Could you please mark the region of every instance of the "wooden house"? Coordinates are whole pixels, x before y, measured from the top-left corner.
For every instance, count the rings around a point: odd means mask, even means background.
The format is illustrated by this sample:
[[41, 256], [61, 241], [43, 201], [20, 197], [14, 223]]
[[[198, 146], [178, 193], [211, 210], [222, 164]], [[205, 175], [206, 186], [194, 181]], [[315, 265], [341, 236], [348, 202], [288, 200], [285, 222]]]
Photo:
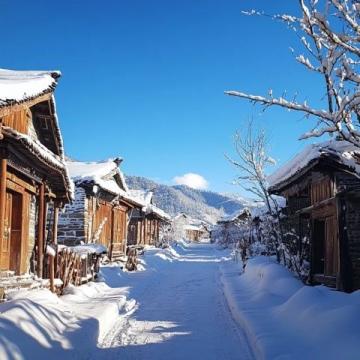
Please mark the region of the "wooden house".
[[185, 235], [186, 239], [191, 241], [198, 242], [203, 239], [208, 239], [210, 234], [208, 229], [206, 225], [205, 225], [201, 223], [199, 224], [190, 224], [185, 226]]
[[360, 288], [360, 164], [360, 150], [352, 145], [345, 141], [329, 141], [324, 143], [309, 146], [270, 177], [270, 192], [285, 197], [287, 202], [286, 213], [287, 230], [296, 232], [298, 240], [298, 251], [303, 245], [303, 239], [310, 237], [310, 282], [325, 284], [342, 290], [349, 291]]
[[119, 168], [122, 159], [116, 158], [116, 159], [100, 162], [81, 162], [68, 160], [67, 163], [71, 177], [75, 184], [75, 199], [73, 203], [66, 206], [63, 213], [60, 213], [58, 231], [58, 242], [70, 246], [74, 246], [83, 243], [87, 244], [90, 243], [102, 244], [107, 248], [110, 259], [114, 259], [126, 253], [127, 234], [127, 229], [130, 213], [136, 204], [131, 198], [128, 193], [128, 189], [123, 175]]
[[[247, 208], [243, 208], [229, 215], [224, 216], [218, 220], [211, 233], [211, 242], [231, 243], [235, 243], [245, 237], [248, 238], [251, 233], [249, 233], [249, 225], [252, 224], [252, 216], [250, 210]], [[246, 232], [246, 234], [243, 233]]]
[[132, 212], [128, 228], [128, 246], [143, 245], [157, 245], [161, 239], [161, 232], [163, 227], [170, 222], [170, 216], [153, 204], [153, 194], [151, 191], [135, 190], [130, 190], [131, 197], [137, 204]]
[[199, 219], [195, 219], [184, 213], [180, 213], [174, 217], [173, 222], [173, 226], [176, 237], [185, 239], [191, 241], [195, 241], [197, 242], [203, 239], [206, 239], [210, 237], [209, 224]]
[[[68, 174], [64, 158], [63, 144], [55, 107], [54, 90], [60, 76], [60, 72], [32, 71], [13, 71], [0, 69], [0, 272], [4, 277], [6, 273], [19, 275], [34, 271], [41, 278], [44, 274], [46, 247], [47, 242], [56, 243], [56, 234], [49, 239], [47, 235], [57, 233], [48, 229], [56, 229], [58, 210], [72, 198], [72, 184]], [[48, 217], [48, 211], [51, 207], [53, 216]]]

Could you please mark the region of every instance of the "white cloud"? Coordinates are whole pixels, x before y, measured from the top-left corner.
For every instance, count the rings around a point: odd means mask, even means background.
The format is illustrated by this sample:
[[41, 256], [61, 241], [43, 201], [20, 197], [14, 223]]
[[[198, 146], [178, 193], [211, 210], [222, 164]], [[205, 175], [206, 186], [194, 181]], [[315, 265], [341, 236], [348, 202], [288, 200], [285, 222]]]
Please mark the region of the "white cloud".
[[209, 184], [207, 180], [202, 176], [198, 174], [194, 173], [187, 173], [181, 176], [177, 176], [173, 178], [173, 182], [177, 184], [178, 185], [185, 185], [195, 189], [203, 190], [208, 188]]

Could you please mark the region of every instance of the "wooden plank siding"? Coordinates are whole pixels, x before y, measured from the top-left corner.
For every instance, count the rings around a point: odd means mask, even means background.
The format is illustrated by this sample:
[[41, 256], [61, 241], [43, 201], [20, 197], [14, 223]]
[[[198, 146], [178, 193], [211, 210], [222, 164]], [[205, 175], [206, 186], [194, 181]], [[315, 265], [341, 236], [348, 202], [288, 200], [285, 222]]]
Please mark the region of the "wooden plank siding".
[[318, 203], [324, 200], [329, 199], [334, 196], [334, 185], [332, 180], [328, 177], [323, 177], [323, 178], [311, 184], [311, 204], [313, 205]]
[[121, 253], [125, 253], [125, 247], [127, 232], [127, 209], [123, 207], [115, 207], [113, 210], [112, 222], [113, 232], [111, 248], [111, 257], [118, 257]]
[[156, 218], [150, 218], [145, 216], [143, 217], [135, 217], [131, 218], [128, 228], [128, 245], [155, 245], [159, 239], [160, 229], [160, 220]]
[[120, 205], [115, 205], [108, 201], [94, 198], [96, 197], [91, 196], [88, 201], [87, 219], [85, 221], [86, 224], [92, 223], [87, 228], [88, 233], [87, 235], [88, 241], [92, 242], [95, 241], [107, 247], [110, 257], [114, 255], [117, 256], [125, 252], [125, 245], [127, 237], [127, 217], [128, 207]]
[[25, 108], [20, 110], [12, 112], [6, 116], [2, 117], [2, 121], [3, 125], [7, 126], [19, 132], [24, 134], [28, 134], [28, 130], [29, 122], [31, 118], [29, 111], [31, 111], [27, 108]]
[[93, 226], [93, 234], [99, 233], [99, 238], [98, 242], [109, 248], [111, 243], [112, 233], [112, 206], [108, 203], [104, 201], [99, 201], [96, 207]]

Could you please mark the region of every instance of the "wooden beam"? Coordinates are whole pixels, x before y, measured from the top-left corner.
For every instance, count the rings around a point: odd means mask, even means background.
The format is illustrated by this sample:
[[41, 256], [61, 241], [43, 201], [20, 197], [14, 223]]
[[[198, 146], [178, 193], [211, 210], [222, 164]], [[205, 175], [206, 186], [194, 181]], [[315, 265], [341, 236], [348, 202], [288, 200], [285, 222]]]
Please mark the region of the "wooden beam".
[[22, 187], [30, 192], [34, 194], [36, 194], [36, 187], [21, 179], [15, 175], [10, 173], [11, 172], [7, 172], [8, 186], [10, 185], [9, 182], [13, 182], [13, 183]]
[[39, 278], [43, 278], [43, 271], [44, 249], [44, 245], [45, 227], [45, 223], [44, 219], [45, 215], [45, 184], [43, 181], [40, 185], [39, 190], [39, 202], [38, 225], [38, 240], [37, 245], [38, 245], [37, 268], [37, 274]]
[[[6, 188], [7, 166], [7, 160], [4, 156], [0, 159], [0, 249], [2, 249], [3, 240], [4, 234], [5, 207], [6, 201]], [[1, 266], [1, 250], [0, 252], [0, 268]], [[3, 156], [5, 155], [3, 154], [1, 155]]]
[[38, 103], [50, 100], [52, 95], [52, 91], [43, 95], [39, 96], [34, 99], [22, 102], [23, 103], [15, 103], [12, 105], [5, 106], [1, 108], [0, 109], [0, 117], [3, 117], [13, 112], [19, 111], [24, 109], [29, 108], [37, 104]]

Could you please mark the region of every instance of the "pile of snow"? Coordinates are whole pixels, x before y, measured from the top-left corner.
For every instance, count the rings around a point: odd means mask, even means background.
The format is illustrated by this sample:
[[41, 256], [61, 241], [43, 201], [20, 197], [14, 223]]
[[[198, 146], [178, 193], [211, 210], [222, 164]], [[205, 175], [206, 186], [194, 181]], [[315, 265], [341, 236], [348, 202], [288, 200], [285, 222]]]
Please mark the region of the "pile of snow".
[[346, 166], [357, 174], [360, 174], [360, 166], [356, 158], [360, 156], [360, 151], [358, 147], [346, 141], [329, 140], [325, 142], [309, 145], [301, 152], [271, 175], [267, 178], [270, 188], [274, 187], [296, 175], [313, 162], [322, 157], [327, 157], [331, 156], [333, 159], [341, 164]]
[[82, 359], [89, 358], [98, 350], [98, 346], [117, 320], [120, 314], [124, 314], [132, 310], [135, 305], [133, 300], [127, 300], [127, 291], [126, 287], [112, 288], [103, 282], [97, 283], [92, 282], [78, 287], [68, 287], [64, 296], [58, 297], [46, 289], [9, 293], [10, 300], [0, 305], [0, 359]]
[[335, 291], [323, 286], [310, 287], [304, 285], [298, 280], [285, 268], [269, 257], [258, 257], [248, 261], [245, 273], [240, 275], [241, 265], [234, 263], [224, 263], [221, 268], [224, 292], [234, 317], [244, 329], [259, 359], [357, 359], [360, 352], [359, 336], [360, 332], [360, 291], [349, 294]]

